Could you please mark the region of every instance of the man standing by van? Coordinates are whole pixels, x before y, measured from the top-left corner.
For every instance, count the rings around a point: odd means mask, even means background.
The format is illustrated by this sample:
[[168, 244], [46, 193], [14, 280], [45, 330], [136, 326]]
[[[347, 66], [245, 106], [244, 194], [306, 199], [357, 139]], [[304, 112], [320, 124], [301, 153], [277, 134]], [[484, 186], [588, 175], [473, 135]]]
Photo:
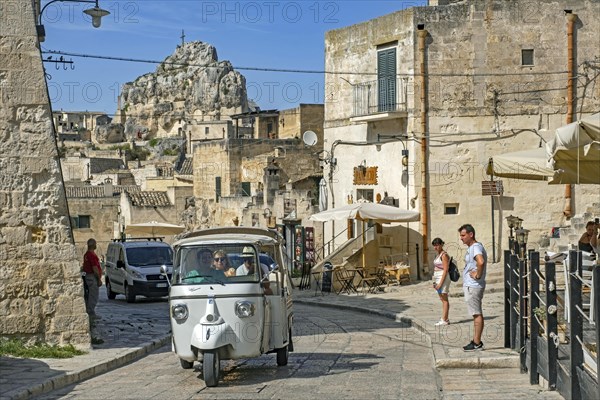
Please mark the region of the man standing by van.
[[87, 250], [84, 256], [83, 266], [82, 269], [86, 274], [84, 278], [85, 284], [87, 288], [88, 294], [86, 298], [86, 311], [90, 318], [97, 318], [95, 311], [99, 296], [99, 288], [102, 284], [101, 276], [102, 272], [98, 256], [95, 254], [96, 246], [96, 240], [92, 238], [87, 241]]

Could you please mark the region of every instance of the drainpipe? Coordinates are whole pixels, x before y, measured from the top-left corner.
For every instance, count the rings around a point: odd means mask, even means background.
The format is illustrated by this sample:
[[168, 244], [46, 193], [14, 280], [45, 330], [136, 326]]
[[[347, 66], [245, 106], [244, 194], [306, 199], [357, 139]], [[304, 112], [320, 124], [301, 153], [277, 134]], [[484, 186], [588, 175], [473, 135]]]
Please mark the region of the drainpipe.
[[[419, 74], [420, 80], [420, 110], [421, 138], [421, 210], [420, 214], [421, 222], [421, 227], [423, 242], [422, 250], [423, 260], [423, 265], [428, 265], [428, 231], [429, 233], [428, 218], [429, 211], [428, 202], [428, 162], [427, 133], [427, 102], [428, 104], [426, 85], [426, 72], [425, 51], [426, 39], [428, 32], [424, 28], [424, 24], [417, 24], [418, 47], [420, 70]], [[420, 272], [418, 268], [417, 273], [417, 279], [420, 279]]]
[[[567, 54], [568, 58], [567, 63], [568, 76], [567, 89], [567, 108], [566, 123], [568, 124], [573, 122], [574, 99], [575, 82], [575, 75], [574, 66], [575, 62], [574, 57], [574, 25], [577, 18], [577, 14], [573, 14], [571, 10], [565, 10], [567, 21], [567, 48], [568, 52]], [[571, 201], [572, 195], [572, 184], [565, 184], [565, 207], [562, 214], [568, 219], [572, 217]]]

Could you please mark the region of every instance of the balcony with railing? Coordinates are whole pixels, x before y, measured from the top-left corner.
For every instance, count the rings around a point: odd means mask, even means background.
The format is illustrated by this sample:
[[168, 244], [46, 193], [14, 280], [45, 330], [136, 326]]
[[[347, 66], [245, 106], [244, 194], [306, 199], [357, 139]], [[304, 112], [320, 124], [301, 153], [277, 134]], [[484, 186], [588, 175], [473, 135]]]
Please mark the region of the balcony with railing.
[[357, 122], [362, 121], [371, 121], [407, 117], [407, 96], [408, 78], [394, 77], [396, 78], [381, 78], [377, 80], [355, 84], [353, 90], [353, 105], [352, 120]]

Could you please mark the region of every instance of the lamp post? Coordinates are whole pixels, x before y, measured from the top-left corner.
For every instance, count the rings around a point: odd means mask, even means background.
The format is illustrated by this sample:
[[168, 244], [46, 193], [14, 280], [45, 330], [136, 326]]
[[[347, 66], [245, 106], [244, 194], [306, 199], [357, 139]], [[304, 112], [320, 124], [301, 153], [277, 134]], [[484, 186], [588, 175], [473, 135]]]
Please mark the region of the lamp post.
[[110, 12], [99, 7], [98, 2], [100, 0], [52, 0], [43, 6], [39, 12], [38, 23], [36, 26], [39, 42], [45, 42], [45, 29], [42, 23], [42, 17], [43, 13], [48, 6], [56, 2], [83, 3], [91, 3], [96, 5], [94, 7], [83, 11], [83, 12], [88, 15], [92, 18], [92, 26], [95, 28], [99, 28], [101, 25], [101, 18], [110, 14]]
[[508, 224], [509, 230], [510, 228], [509, 241], [509, 249], [512, 251], [514, 240], [513, 232], [513, 228], [515, 228], [516, 222], [516, 220], [519, 218], [512, 215], [509, 215], [509, 216], [505, 218]]
[[519, 251], [518, 255], [520, 260], [525, 260], [526, 258], [526, 249], [528, 238], [529, 230], [521, 228], [520, 228], [515, 231], [516, 238], [519, 246]]

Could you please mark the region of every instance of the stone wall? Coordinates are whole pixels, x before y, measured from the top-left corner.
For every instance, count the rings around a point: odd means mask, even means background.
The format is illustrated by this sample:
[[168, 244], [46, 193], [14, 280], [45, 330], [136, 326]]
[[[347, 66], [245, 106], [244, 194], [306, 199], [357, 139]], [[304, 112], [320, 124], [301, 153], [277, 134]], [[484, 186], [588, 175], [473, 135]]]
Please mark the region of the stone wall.
[[78, 271], [80, 263], [70, 230], [66, 199], [52, 124], [52, 117], [36, 34], [32, 1], [13, 2], [3, 1], [0, 5], [0, 51], [2, 62], [0, 69], [0, 325], [0, 335], [63, 345], [69, 343], [81, 348], [90, 348], [89, 325], [84, 303], [82, 281]]
[[194, 158], [194, 197], [205, 199], [215, 199], [217, 177], [221, 177], [221, 196], [230, 196], [241, 195], [241, 182], [250, 182], [252, 189], [258, 189], [258, 183], [262, 181], [263, 169], [267, 164], [267, 157], [275, 157], [275, 148], [282, 148], [280, 156], [275, 159], [282, 170], [282, 182], [290, 181], [295, 182], [319, 171], [318, 162], [313, 149], [304, 145], [300, 140], [290, 139], [263, 140], [243, 139], [230, 139], [196, 144]]
[[106, 254], [106, 250], [109, 244], [114, 237], [115, 226], [118, 222], [119, 196], [110, 196], [112, 197], [90, 198], [68, 198], [69, 212], [71, 216], [85, 215], [90, 216], [90, 228], [73, 228], [73, 234], [79, 259], [83, 260], [83, 255], [87, 249], [87, 239], [94, 238], [97, 242], [97, 250], [96, 252], [98, 256]]
[[280, 111], [279, 116], [279, 128], [278, 137], [282, 139], [288, 139], [297, 138], [302, 139], [302, 135], [309, 130], [314, 131], [317, 135], [318, 142], [317, 146], [322, 147], [323, 139], [323, 129], [324, 105], [320, 104], [300, 104], [298, 107]]

